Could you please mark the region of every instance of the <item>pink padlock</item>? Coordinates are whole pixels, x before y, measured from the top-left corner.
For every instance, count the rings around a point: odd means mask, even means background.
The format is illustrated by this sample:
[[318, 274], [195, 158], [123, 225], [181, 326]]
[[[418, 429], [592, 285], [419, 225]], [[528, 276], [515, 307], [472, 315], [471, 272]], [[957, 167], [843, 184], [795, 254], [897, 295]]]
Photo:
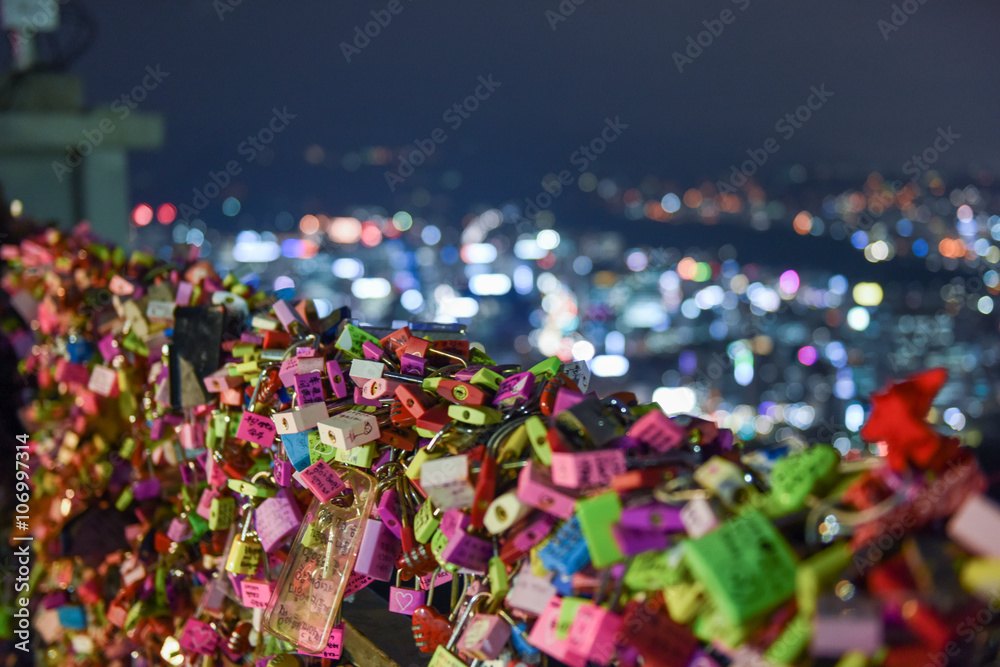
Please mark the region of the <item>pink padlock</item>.
[[701, 498], [693, 498], [682, 508], [680, 516], [690, 539], [698, 539], [717, 527], [720, 523], [708, 500]]
[[548, 603], [557, 593], [555, 586], [548, 578], [535, 576], [529, 569], [522, 569], [514, 579], [513, 583], [505, 599], [505, 603], [514, 609], [536, 616], [542, 614]]
[[614, 476], [623, 474], [627, 471], [625, 451], [618, 449], [575, 452], [553, 452], [551, 456], [551, 468], [552, 482], [559, 486], [577, 489], [582, 489], [608, 485]]
[[284, 458], [275, 458], [273, 462], [273, 475], [276, 483], [282, 487], [287, 487], [290, 485], [294, 468], [290, 461]]
[[564, 387], [558, 389], [550, 418], [551, 424], [555, 425], [558, 415], [564, 411], [569, 409], [585, 400], [586, 396], [583, 393]]
[[389, 611], [396, 613], [412, 616], [414, 611], [425, 604], [426, 598], [426, 592], [421, 590], [407, 589], [396, 586], [390, 586], [389, 599]]
[[213, 628], [207, 623], [190, 617], [186, 622], [179, 640], [180, 647], [186, 652], [204, 655], [208, 655], [213, 653], [221, 640], [221, 638]]
[[535, 375], [529, 372], [522, 372], [508, 377], [503, 380], [498, 387], [493, 403], [496, 407], [512, 407], [529, 399], [535, 384]]
[[450, 540], [457, 532], [465, 532], [470, 524], [471, 520], [469, 515], [462, 511], [455, 509], [449, 509], [443, 513], [438, 528], [444, 536]]
[[176, 517], [172, 519], [167, 531], [167, 537], [173, 542], [183, 542], [192, 537], [193, 533], [193, 529], [190, 522], [180, 517]]
[[586, 602], [578, 606], [567, 637], [575, 653], [587, 656], [589, 661], [604, 666], [609, 665], [615, 653], [615, 638], [622, 624], [622, 616], [590, 602]]
[[586, 667], [587, 656], [574, 652], [575, 647], [568, 638], [562, 639], [558, 638], [556, 630], [559, 620], [562, 598], [558, 596], [553, 596], [533, 626], [528, 636], [528, 642], [550, 656], [565, 663], [571, 667]]
[[573, 515], [577, 498], [576, 492], [566, 489], [559, 488], [554, 485], [546, 468], [529, 458], [527, 465], [520, 472], [518, 477], [517, 496], [521, 501], [536, 508], [560, 518], [568, 519]]
[[277, 300], [272, 307], [275, 315], [287, 331], [291, 331], [291, 327], [294, 322], [304, 327], [304, 323], [298, 313], [286, 300]]
[[466, 627], [457, 644], [459, 650], [467, 653], [480, 660], [492, 660], [497, 658], [510, 638], [512, 633], [511, 626], [498, 615], [476, 613]]
[[635, 438], [659, 452], [665, 452], [679, 445], [684, 441], [685, 429], [669, 418], [660, 409], [654, 409], [635, 422], [627, 431], [627, 435]]
[[267, 554], [272, 552], [288, 537], [297, 531], [302, 520], [302, 514], [297, 502], [286, 489], [279, 489], [275, 496], [264, 500], [257, 508], [254, 513], [256, 530], [262, 546]]
[[280, 379], [285, 387], [293, 387], [295, 375], [300, 372], [299, 367], [300, 358], [296, 357], [292, 357], [281, 362], [278, 373]]
[[362, 388], [362, 392], [365, 397], [372, 400], [379, 400], [394, 397], [396, 390], [400, 383], [383, 378], [376, 378], [365, 383]]
[[294, 384], [296, 392], [296, 403], [301, 408], [309, 404], [318, 403], [323, 403], [326, 397], [323, 389], [320, 372], [315, 371], [308, 373], [301, 373], [294, 376]]
[[397, 558], [400, 552], [400, 541], [381, 521], [367, 518], [353, 571], [380, 581], [389, 581]]
[[422, 377], [426, 374], [426, 370], [428, 362], [426, 358], [418, 357], [414, 355], [404, 353], [400, 360], [400, 368], [402, 374]]
[[365, 395], [362, 386], [354, 386], [353, 399], [356, 405], [363, 405], [373, 407], [381, 407], [381, 400], [369, 398]]
[[344, 374], [338, 361], [331, 360], [326, 363], [327, 376], [334, 394], [339, 399], [344, 399], [347, 395], [347, 390], [346, 383], [344, 379]]

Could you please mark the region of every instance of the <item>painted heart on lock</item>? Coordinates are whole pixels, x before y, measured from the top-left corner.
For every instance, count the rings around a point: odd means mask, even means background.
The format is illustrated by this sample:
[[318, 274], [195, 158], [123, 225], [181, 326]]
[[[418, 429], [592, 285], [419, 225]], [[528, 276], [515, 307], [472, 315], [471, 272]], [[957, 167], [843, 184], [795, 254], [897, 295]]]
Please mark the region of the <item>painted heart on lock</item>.
[[414, 611], [412, 618], [412, 627], [415, 643], [422, 653], [431, 653], [439, 646], [445, 646], [453, 632], [453, 625], [448, 622], [447, 618], [431, 607], [421, 606]]

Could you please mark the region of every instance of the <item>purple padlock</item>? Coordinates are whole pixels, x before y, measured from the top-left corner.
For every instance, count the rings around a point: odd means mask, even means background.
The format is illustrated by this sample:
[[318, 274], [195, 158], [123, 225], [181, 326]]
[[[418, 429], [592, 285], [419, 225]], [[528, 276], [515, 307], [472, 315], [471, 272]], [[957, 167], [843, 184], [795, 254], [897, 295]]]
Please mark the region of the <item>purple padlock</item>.
[[282, 458], [274, 458], [273, 472], [275, 481], [280, 487], [288, 487], [292, 479], [292, 473], [294, 469], [290, 461]]
[[622, 513], [619, 523], [624, 527], [635, 530], [666, 533], [684, 531], [685, 527], [681, 517], [681, 508], [672, 506], [662, 503], [655, 502], [647, 504], [625, 508]]
[[366, 359], [373, 361], [379, 361], [383, 359], [384, 355], [384, 351], [375, 343], [371, 341], [364, 341], [362, 344], [362, 350]]
[[449, 509], [443, 513], [440, 523], [438, 527], [442, 534], [450, 540], [459, 531], [463, 532], [467, 529], [471, 522], [470, 516], [466, 513], [460, 510], [454, 509]]
[[379, 518], [384, 526], [388, 530], [397, 538], [401, 538], [402, 524], [402, 519], [400, 514], [399, 497], [398, 492], [393, 489], [388, 489], [382, 493], [377, 508]]
[[136, 481], [132, 485], [135, 500], [145, 500], [158, 497], [160, 493], [160, 484], [158, 479], [154, 477]]
[[173, 542], [181, 542], [185, 541], [193, 536], [193, 529], [190, 522], [180, 517], [175, 517], [170, 524], [167, 533], [167, 537]]
[[557, 417], [560, 413], [573, 407], [586, 399], [585, 394], [563, 387], [558, 390], [550, 418], [553, 425], [554, 425]]
[[489, 560], [493, 553], [493, 546], [490, 541], [471, 535], [465, 532], [457, 532], [451, 538], [441, 554], [441, 559], [458, 566], [462, 569], [472, 573], [481, 574], [486, 572]]
[[638, 530], [630, 528], [617, 524], [612, 526], [612, 533], [620, 549], [624, 555], [630, 557], [649, 551], [662, 551], [669, 547], [670, 541], [666, 533]]
[[390, 581], [396, 560], [400, 552], [400, 541], [382, 522], [375, 519], [367, 519], [358, 552], [354, 568], [354, 572], [382, 581]]
[[401, 365], [400, 368], [402, 374], [422, 377], [425, 375], [428, 362], [427, 359], [404, 353], [400, 361]]
[[530, 372], [524, 372], [509, 376], [501, 382], [497, 389], [496, 395], [493, 402], [494, 406], [501, 407], [511, 407], [529, 399], [535, 384], [535, 376]]

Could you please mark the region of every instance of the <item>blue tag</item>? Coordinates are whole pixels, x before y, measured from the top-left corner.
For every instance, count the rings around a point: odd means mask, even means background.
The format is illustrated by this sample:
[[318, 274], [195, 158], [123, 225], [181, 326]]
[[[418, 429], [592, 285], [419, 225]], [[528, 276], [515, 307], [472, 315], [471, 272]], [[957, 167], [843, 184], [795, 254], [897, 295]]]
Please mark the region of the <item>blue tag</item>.
[[86, 630], [88, 626], [85, 613], [82, 606], [62, 606], [57, 608], [57, 612], [60, 624], [65, 628], [73, 630]]

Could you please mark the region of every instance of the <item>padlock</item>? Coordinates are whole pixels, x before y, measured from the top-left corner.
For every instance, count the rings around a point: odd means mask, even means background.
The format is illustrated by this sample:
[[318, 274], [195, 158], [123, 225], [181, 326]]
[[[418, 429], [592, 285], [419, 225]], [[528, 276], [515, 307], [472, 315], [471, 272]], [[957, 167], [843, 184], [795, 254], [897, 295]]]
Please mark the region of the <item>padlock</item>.
[[426, 596], [426, 592], [419, 590], [419, 580], [414, 578], [414, 589], [405, 589], [400, 586], [401, 571], [397, 571], [396, 582], [394, 586], [390, 586], [389, 595], [389, 611], [396, 613], [412, 616], [415, 611], [420, 607], [425, 604]]
[[509, 376], [502, 381], [496, 390], [496, 395], [493, 401], [493, 405], [502, 409], [508, 409], [527, 402], [530, 398], [535, 384], [535, 376], [529, 372], [524, 372]]
[[249, 532], [253, 515], [251, 503], [247, 503], [244, 507], [245, 517], [240, 536], [232, 542], [225, 566], [226, 571], [235, 574], [251, 575], [256, 573], [261, 561], [265, 557], [263, 549], [255, 533]]
[[489, 597], [489, 593], [483, 592], [475, 595], [470, 598], [464, 611], [456, 624], [453, 632], [446, 645], [436, 647], [427, 667], [466, 667], [466, 663], [453, 653], [457, 643], [478, 602]]
[[236, 512], [235, 500], [231, 496], [215, 497], [210, 502], [209, 527], [213, 530], [227, 530], [232, 523]]
[[380, 581], [390, 581], [392, 570], [400, 550], [400, 541], [382, 522], [375, 519], [367, 519], [354, 567], [354, 571]]
[[453, 631], [453, 627], [451, 621], [431, 606], [438, 570], [431, 574], [431, 580], [428, 586], [427, 598], [424, 604], [414, 610], [411, 620], [411, 625], [415, 644], [422, 653], [431, 653], [448, 641]]
[[344, 379], [344, 375], [340, 365], [336, 360], [331, 360], [326, 363], [327, 376], [334, 396], [339, 399], [347, 398], [347, 390], [346, 383]]
[[475, 497], [474, 487], [469, 480], [469, 464], [467, 454], [455, 455], [427, 461], [422, 465], [420, 472], [420, 483], [428, 498], [434, 502], [434, 506], [443, 510], [454, 509], [463, 509], [471, 506]]
[[[498, 657], [510, 638], [512, 633], [511, 625], [497, 614], [474, 612], [472, 619], [468, 623], [457, 644], [458, 650], [467, 653], [480, 660], [492, 660]], [[479, 604], [483, 604], [486, 600], [482, 600]]]

